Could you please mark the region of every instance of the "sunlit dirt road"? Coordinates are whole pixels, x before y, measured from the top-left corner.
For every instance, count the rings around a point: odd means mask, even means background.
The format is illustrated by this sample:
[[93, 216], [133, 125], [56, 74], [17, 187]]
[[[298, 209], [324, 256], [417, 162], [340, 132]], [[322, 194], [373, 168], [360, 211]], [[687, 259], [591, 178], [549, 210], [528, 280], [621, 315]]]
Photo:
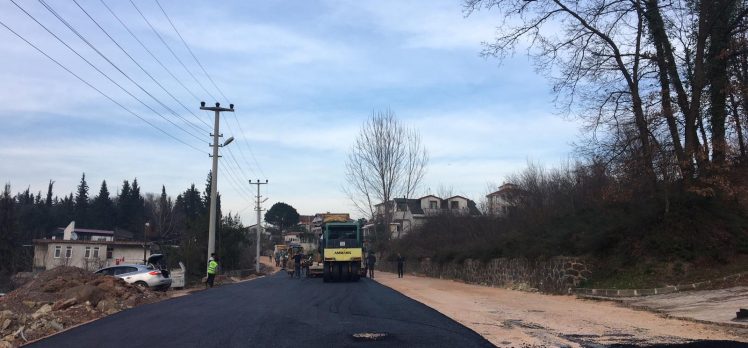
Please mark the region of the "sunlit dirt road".
[[730, 342], [699, 342], [703, 345], [722, 346], [748, 346], [748, 329], [728, 328], [682, 320], [665, 318], [653, 313], [625, 308], [612, 303], [578, 299], [572, 296], [555, 296], [474, 285], [448, 280], [409, 276], [398, 278], [393, 273], [377, 272], [375, 280], [403, 294], [431, 307], [477, 332], [497, 346], [563, 346], [580, 347], [625, 344], [645, 345], [663, 343], [682, 343], [705, 340], [734, 341]]

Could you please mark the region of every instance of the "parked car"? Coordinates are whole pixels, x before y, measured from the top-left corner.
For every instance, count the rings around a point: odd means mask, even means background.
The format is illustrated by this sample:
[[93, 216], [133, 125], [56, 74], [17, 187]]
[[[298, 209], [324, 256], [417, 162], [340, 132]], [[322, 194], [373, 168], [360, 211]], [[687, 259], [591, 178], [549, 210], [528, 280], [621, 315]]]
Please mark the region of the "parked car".
[[124, 264], [103, 268], [94, 273], [108, 275], [120, 278], [131, 284], [137, 285], [143, 287], [158, 290], [166, 290], [171, 286], [172, 280], [169, 276], [169, 271], [165, 269], [160, 269], [156, 266], [159, 260], [163, 259], [163, 254], [153, 254], [148, 259], [146, 265], [134, 264]]

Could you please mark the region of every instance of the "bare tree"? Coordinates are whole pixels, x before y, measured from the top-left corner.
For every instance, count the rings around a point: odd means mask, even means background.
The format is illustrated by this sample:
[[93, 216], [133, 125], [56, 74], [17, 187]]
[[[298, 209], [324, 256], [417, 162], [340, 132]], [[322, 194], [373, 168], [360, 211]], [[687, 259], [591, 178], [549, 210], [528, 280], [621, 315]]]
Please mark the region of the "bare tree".
[[376, 215], [375, 205], [383, 202], [383, 224], [387, 231], [393, 219], [391, 200], [397, 196], [408, 198], [415, 193], [424, 176], [428, 155], [422, 144], [420, 136], [416, 130], [407, 128], [396, 119], [394, 112], [388, 109], [384, 111], [375, 111], [370, 118], [364, 123], [356, 140], [349, 152], [346, 164], [346, 184], [343, 189], [358, 210], [373, 219]]
[[176, 217], [174, 204], [171, 198], [166, 194], [165, 187], [162, 186], [162, 190], [161, 195], [157, 197], [152, 193], [147, 193], [145, 197], [145, 206], [151, 222], [151, 230], [153, 234], [150, 238], [154, 239], [161, 243], [168, 244], [174, 244], [179, 238], [179, 232], [176, 226]]
[[[642, 182], [656, 183], [663, 178], [663, 170], [671, 173], [669, 166], [678, 171], [672, 179], [682, 179], [686, 182], [711, 174], [708, 169], [721, 167], [729, 160], [730, 146], [728, 142], [728, 108], [732, 106], [734, 133], [742, 132], [739, 114], [743, 93], [731, 93], [731, 67], [740, 82], [740, 57], [748, 54], [740, 36], [748, 27], [745, 22], [748, 7], [742, 0], [723, 0], [701, 1], [679, 0], [464, 0], [467, 13], [483, 8], [498, 9], [503, 17], [495, 41], [486, 44], [484, 55], [502, 58], [513, 53], [517, 47], [526, 48], [541, 70], [550, 76], [560, 109], [585, 121], [585, 128], [590, 136], [587, 149], [592, 157], [601, 158], [627, 169], [630, 176], [645, 178]], [[735, 98], [735, 102], [728, 106], [729, 97]]]

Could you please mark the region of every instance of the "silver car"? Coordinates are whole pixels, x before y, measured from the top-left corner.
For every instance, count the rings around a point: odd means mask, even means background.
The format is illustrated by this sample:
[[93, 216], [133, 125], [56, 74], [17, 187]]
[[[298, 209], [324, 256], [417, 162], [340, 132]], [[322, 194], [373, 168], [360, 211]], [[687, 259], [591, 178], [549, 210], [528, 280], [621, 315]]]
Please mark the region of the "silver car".
[[108, 275], [120, 278], [131, 284], [137, 285], [143, 287], [158, 290], [166, 290], [171, 286], [172, 280], [169, 276], [169, 271], [159, 269], [154, 265], [164, 256], [160, 254], [156, 254], [149, 256], [147, 265], [131, 264], [124, 264], [103, 268], [94, 273]]

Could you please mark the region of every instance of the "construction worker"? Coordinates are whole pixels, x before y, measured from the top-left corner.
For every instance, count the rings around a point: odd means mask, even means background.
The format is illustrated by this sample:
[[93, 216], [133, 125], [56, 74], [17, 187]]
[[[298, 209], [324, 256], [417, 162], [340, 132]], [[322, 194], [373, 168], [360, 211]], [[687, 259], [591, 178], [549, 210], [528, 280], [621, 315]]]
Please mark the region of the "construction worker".
[[397, 266], [398, 278], [403, 278], [404, 274], [404, 265], [405, 259], [399, 252], [397, 255]]
[[300, 251], [294, 255], [294, 274], [296, 278], [300, 278], [301, 276], [301, 263], [303, 259], [303, 253]]
[[208, 267], [207, 272], [208, 275], [206, 283], [206, 288], [209, 287], [213, 288], [214, 282], [214, 281], [218, 266], [218, 260], [214, 253], [212, 255], [208, 263]]
[[369, 254], [366, 260], [367, 260], [367, 267], [369, 272], [369, 276], [370, 278], [374, 278], [374, 269], [376, 262], [376, 258], [373, 252], [369, 252]]

